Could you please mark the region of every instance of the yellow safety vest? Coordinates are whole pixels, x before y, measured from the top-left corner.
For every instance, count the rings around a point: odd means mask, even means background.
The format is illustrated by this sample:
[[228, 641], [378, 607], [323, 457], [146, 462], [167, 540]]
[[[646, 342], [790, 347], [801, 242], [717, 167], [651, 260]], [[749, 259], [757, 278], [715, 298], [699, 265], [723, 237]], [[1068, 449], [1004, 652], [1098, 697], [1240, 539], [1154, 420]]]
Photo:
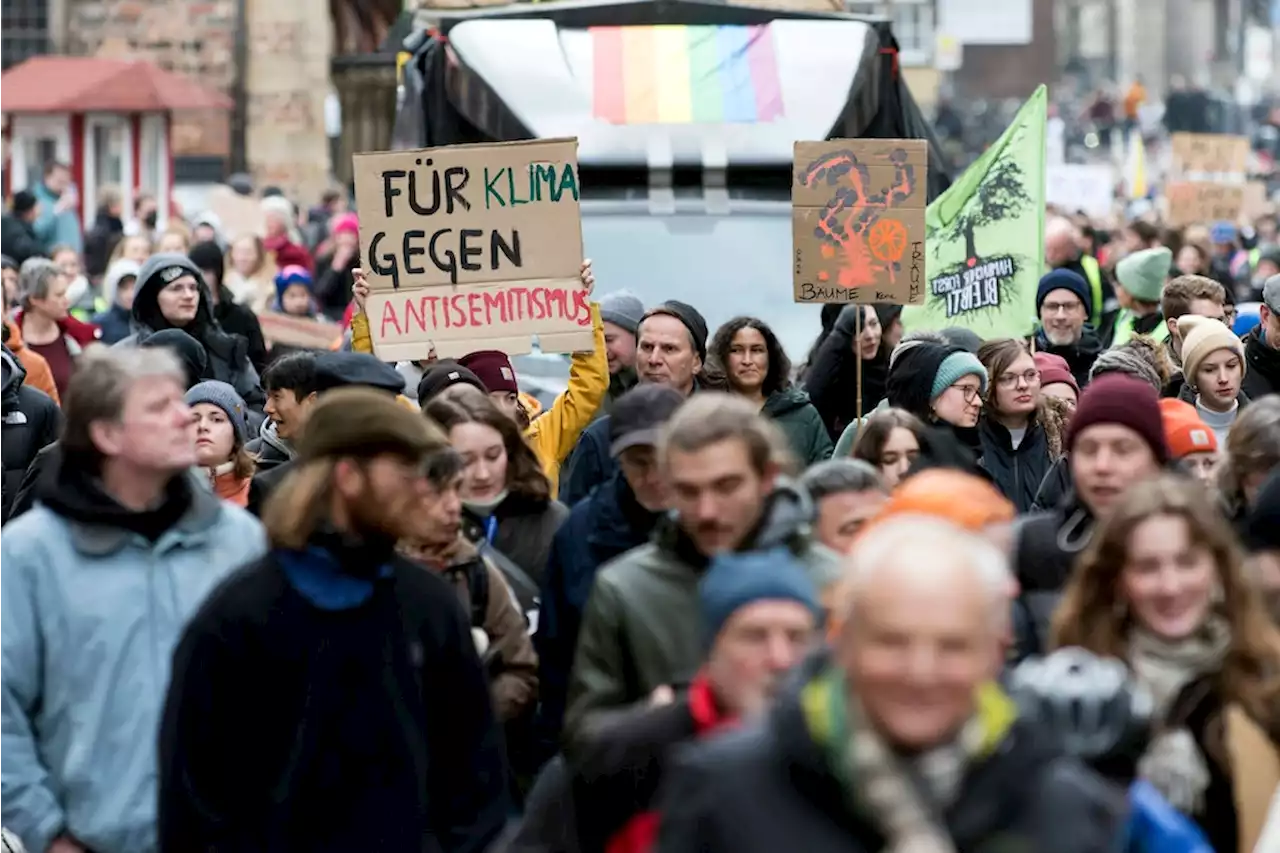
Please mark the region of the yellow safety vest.
[[1099, 327], [1103, 310], [1102, 279], [1101, 269], [1096, 258], [1088, 254], [1083, 254], [1080, 260], [1081, 265], [1085, 272], [1090, 288], [1093, 305], [1090, 312], [1090, 323], [1095, 329]]
[[[1121, 346], [1128, 342], [1134, 335], [1134, 325], [1137, 317], [1130, 309], [1122, 309], [1117, 318], [1111, 345], [1112, 348]], [[1147, 335], [1154, 340], [1162, 343], [1169, 338], [1168, 323], [1162, 322]]]

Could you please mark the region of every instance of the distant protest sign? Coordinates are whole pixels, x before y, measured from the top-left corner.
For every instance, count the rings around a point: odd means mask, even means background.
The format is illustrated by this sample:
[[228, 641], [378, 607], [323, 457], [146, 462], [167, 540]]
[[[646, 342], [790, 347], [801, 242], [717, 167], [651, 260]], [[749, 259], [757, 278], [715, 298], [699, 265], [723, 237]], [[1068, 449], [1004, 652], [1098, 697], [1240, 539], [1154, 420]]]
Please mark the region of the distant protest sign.
[[1107, 164], [1060, 164], [1049, 164], [1046, 173], [1046, 202], [1070, 213], [1081, 211], [1092, 217], [1106, 217], [1114, 213], [1116, 176], [1113, 167]]
[[1172, 158], [1171, 174], [1175, 179], [1201, 181], [1236, 180], [1242, 182], [1247, 171], [1250, 146], [1248, 137], [1224, 134], [1180, 133], [1171, 134]]
[[440, 357], [459, 356], [483, 347], [513, 353], [529, 352], [535, 334], [543, 351], [566, 352], [592, 349], [593, 337], [589, 297], [578, 278], [583, 254], [575, 139], [559, 139], [362, 154], [354, 157], [355, 190], [361, 218], [361, 248], [371, 292], [366, 306], [375, 353], [384, 360], [424, 359], [433, 348]]
[[278, 344], [311, 349], [328, 349], [344, 335], [341, 325], [305, 317], [298, 317], [272, 311], [268, 311], [257, 315], [265, 341], [272, 345]]
[[874, 303], [919, 304], [925, 297], [925, 216], [927, 173], [927, 143], [922, 140], [873, 140], [797, 142], [794, 149], [793, 212], [793, 293], [796, 303]]
[[1236, 222], [1244, 209], [1246, 197], [1246, 185], [1236, 184], [1184, 181], [1167, 184], [1165, 191], [1168, 208], [1167, 222], [1176, 227], [1200, 223]]

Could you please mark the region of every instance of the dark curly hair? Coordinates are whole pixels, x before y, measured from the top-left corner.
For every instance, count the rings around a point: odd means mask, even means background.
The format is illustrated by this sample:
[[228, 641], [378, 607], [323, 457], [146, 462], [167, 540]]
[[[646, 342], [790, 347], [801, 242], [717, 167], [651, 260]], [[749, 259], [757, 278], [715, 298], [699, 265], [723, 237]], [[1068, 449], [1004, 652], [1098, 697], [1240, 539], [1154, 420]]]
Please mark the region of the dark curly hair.
[[739, 316], [724, 323], [716, 332], [708, 348], [713, 373], [721, 379], [720, 384], [727, 390], [734, 390], [727, 364], [729, 352], [735, 335], [742, 329], [749, 328], [758, 331], [764, 339], [767, 351], [768, 365], [761, 391], [766, 398], [775, 392], [790, 387], [792, 367], [790, 360], [772, 329], [763, 321], [755, 317]]

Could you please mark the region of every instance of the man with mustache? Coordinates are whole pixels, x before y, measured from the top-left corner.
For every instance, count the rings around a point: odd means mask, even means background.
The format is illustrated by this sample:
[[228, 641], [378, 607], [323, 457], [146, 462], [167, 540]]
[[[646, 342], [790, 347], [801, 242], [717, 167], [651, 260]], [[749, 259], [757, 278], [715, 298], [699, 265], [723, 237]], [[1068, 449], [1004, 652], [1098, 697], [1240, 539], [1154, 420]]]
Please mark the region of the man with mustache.
[[623, 706], [689, 682], [702, 661], [704, 651], [698, 616], [698, 584], [715, 554], [785, 548], [803, 567], [821, 593], [840, 574], [838, 557], [812, 538], [813, 508], [808, 498], [782, 482], [786, 443], [779, 430], [743, 398], [706, 391], [690, 398], [672, 417], [660, 442], [659, 465], [669, 484], [670, 515], [659, 523], [650, 541], [607, 564], [598, 573], [585, 610], [569, 684], [565, 729], [571, 744], [597, 711]]

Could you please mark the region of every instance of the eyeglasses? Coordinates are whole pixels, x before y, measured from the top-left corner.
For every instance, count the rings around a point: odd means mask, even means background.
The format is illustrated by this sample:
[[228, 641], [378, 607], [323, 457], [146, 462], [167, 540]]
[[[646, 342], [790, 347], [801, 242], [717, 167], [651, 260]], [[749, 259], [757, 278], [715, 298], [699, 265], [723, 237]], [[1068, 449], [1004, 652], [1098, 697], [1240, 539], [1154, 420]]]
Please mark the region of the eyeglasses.
[[1048, 302], [1042, 303], [1041, 309], [1042, 313], [1053, 315], [1059, 313], [1074, 314], [1083, 312], [1083, 306], [1077, 299], [1070, 302]]
[[949, 386], [949, 389], [957, 391], [961, 393], [966, 403], [971, 403], [978, 399], [980, 392], [980, 386], [976, 385], [964, 385], [956, 384]]
[[1020, 381], [1028, 387], [1039, 383], [1040, 379], [1039, 371], [1035, 370], [1029, 370], [1022, 373], [1004, 373], [997, 380], [999, 387], [1006, 389], [1016, 388]]

